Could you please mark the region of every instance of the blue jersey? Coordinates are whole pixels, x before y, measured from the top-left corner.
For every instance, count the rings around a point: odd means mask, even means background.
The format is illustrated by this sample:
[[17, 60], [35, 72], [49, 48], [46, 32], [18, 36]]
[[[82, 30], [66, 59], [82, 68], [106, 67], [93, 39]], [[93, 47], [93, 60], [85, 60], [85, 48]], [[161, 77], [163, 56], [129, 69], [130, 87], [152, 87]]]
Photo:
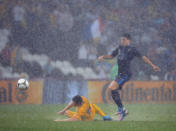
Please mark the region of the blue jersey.
[[114, 50], [111, 54], [112, 57], [116, 57], [117, 55], [118, 70], [118, 74], [121, 75], [126, 75], [131, 76], [130, 64], [134, 57], [142, 57], [142, 56], [138, 50], [134, 47], [128, 46], [120, 46]]

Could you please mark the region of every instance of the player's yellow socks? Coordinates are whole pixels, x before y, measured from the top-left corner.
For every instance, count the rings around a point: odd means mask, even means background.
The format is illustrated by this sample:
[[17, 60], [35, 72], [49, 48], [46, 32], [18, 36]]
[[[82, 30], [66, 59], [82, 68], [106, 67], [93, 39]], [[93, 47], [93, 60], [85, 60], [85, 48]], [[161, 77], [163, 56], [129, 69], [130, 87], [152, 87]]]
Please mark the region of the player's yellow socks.
[[106, 116], [106, 115], [99, 107], [94, 104], [91, 105], [94, 107], [96, 114], [97, 112], [100, 116], [104, 117], [102, 116]]

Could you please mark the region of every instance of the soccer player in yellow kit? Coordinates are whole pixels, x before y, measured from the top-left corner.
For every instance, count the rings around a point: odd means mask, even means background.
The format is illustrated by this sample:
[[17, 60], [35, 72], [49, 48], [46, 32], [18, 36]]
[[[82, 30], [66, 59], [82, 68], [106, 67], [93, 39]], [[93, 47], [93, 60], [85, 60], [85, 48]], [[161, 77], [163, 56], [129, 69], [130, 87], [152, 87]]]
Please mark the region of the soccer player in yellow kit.
[[[106, 115], [97, 105], [89, 103], [89, 102], [85, 97], [78, 95], [77, 95], [73, 97], [71, 102], [62, 110], [59, 112], [58, 113], [58, 114], [63, 115], [65, 115], [69, 117], [68, 119], [60, 120], [54, 120], [57, 121], [79, 121], [77, 120], [85, 121], [89, 121], [93, 120], [93, 119], [95, 115], [95, 113], [98, 113], [103, 119], [104, 120], [112, 120], [111, 117]], [[76, 112], [71, 111], [68, 109], [75, 106], [76, 108]]]

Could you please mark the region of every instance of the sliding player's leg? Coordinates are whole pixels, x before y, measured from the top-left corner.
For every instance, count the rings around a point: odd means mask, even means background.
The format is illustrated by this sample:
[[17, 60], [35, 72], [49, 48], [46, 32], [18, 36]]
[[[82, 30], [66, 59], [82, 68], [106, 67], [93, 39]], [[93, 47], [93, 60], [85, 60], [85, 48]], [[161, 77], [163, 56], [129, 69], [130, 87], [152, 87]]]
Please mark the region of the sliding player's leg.
[[95, 111], [95, 113], [99, 114], [103, 119], [104, 120], [112, 120], [110, 116], [106, 115], [97, 105], [93, 104], [92, 105], [92, 106]]

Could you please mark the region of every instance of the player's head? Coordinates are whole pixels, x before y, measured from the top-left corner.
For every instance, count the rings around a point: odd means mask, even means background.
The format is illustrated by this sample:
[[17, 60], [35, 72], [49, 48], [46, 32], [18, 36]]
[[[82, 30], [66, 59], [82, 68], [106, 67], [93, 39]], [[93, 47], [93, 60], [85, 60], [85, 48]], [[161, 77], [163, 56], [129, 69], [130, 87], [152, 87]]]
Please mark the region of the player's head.
[[72, 100], [74, 102], [75, 106], [81, 106], [83, 101], [81, 96], [79, 95], [77, 95], [73, 97]]
[[126, 33], [122, 35], [121, 38], [121, 44], [125, 46], [129, 45], [130, 43], [131, 38], [130, 34]]

